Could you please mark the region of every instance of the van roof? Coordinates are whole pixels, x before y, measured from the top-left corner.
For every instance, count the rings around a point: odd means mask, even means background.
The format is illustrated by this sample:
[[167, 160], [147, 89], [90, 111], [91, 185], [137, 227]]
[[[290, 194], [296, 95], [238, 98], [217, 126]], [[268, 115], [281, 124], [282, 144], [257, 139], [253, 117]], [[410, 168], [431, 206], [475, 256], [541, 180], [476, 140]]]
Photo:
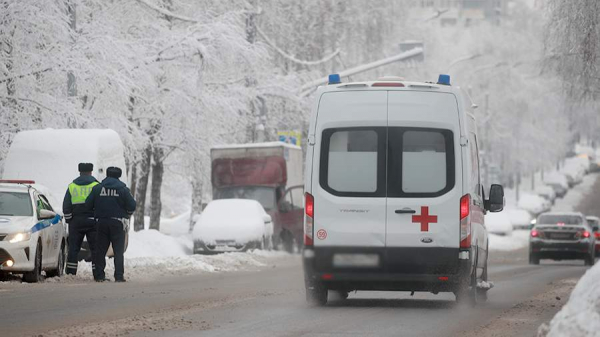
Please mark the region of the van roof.
[[419, 82], [393, 78], [382, 78], [378, 80], [355, 82], [344, 82], [335, 84], [320, 86], [318, 90], [321, 92], [360, 90], [404, 90], [402, 91], [411, 90], [416, 90], [420, 91], [425, 90], [430, 90], [436, 92], [445, 92], [458, 94], [462, 91], [460, 87], [456, 86], [443, 85], [431, 82]]
[[472, 100], [469, 94], [459, 86], [446, 85], [429, 82], [408, 81], [401, 78], [391, 77], [385, 77], [377, 80], [357, 82], [345, 82], [334, 84], [319, 86], [317, 90], [317, 96], [327, 92], [331, 92], [370, 91], [424, 91], [448, 93], [454, 94], [458, 99], [462, 99], [465, 105], [465, 110], [467, 115], [474, 120], [476, 120], [473, 109], [478, 107]]

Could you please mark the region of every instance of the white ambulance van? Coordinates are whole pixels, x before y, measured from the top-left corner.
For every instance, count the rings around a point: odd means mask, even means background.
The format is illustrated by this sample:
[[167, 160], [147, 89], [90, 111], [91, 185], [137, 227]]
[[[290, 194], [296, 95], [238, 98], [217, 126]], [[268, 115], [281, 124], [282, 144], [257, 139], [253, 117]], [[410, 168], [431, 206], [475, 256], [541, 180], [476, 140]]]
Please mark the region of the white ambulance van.
[[502, 211], [504, 204], [503, 186], [492, 185], [487, 199], [480, 179], [476, 125], [470, 99], [460, 88], [451, 86], [449, 76], [441, 75], [438, 83], [420, 83], [386, 78], [375, 82], [341, 83], [338, 75], [331, 75], [329, 85], [319, 88], [310, 122], [306, 160], [305, 201], [305, 232], [303, 256], [307, 302], [316, 305], [326, 305], [328, 291], [336, 291], [344, 298], [353, 290], [453, 292], [458, 300], [473, 303], [486, 299], [486, 290], [483, 281], [487, 281], [488, 238], [484, 220], [484, 213]]

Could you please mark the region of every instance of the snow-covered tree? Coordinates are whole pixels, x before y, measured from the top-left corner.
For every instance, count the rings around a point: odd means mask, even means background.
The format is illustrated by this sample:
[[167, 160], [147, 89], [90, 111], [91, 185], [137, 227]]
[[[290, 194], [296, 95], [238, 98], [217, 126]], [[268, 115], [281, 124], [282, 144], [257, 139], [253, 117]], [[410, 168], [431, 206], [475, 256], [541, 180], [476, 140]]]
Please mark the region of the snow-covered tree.
[[598, 99], [600, 94], [600, 1], [594, 0], [548, 0], [548, 20], [546, 26], [547, 33], [546, 38], [546, 65], [560, 75], [565, 80], [565, 87], [570, 96], [576, 99], [585, 98]]

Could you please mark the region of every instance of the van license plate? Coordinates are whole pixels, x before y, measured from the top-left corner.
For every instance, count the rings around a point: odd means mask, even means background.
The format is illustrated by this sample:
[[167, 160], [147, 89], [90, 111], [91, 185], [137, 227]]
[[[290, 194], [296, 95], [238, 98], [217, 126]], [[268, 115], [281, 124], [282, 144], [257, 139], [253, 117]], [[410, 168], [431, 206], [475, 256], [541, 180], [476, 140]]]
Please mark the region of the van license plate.
[[379, 255], [375, 254], [335, 254], [333, 258], [333, 267], [356, 267], [360, 268], [375, 267], [379, 267], [380, 263]]

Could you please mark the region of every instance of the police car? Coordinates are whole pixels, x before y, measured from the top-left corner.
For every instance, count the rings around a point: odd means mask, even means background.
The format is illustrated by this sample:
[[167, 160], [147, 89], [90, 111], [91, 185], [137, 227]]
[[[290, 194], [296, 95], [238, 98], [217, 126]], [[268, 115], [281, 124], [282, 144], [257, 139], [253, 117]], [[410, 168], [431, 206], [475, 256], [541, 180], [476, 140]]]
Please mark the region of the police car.
[[328, 291], [337, 291], [344, 299], [351, 290], [454, 292], [458, 301], [475, 302], [486, 299], [487, 283], [488, 236], [484, 221], [486, 211], [497, 212], [503, 210], [504, 200], [502, 185], [491, 185], [489, 200], [485, 195], [480, 176], [476, 125], [473, 111], [475, 107], [461, 89], [450, 85], [450, 77], [442, 74], [437, 83], [412, 82], [397, 78], [355, 83], [341, 83], [338, 75], [331, 75], [329, 85], [318, 88], [307, 140], [305, 191], [305, 220], [303, 260], [307, 301], [312, 304], [325, 305], [328, 299]]
[[36, 188], [34, 181], [18, 180], [0, 180], [0, 274], [12, 273], [17, 274], [22, 274], [25, 282], [39, 282], [42, 278], [42, 271], [46, 272], [47, 277], [62, 276], [66, 258], [66, 227], [61, 216], [54, 211], [46, 196], [40, 192], [40, 187]]

